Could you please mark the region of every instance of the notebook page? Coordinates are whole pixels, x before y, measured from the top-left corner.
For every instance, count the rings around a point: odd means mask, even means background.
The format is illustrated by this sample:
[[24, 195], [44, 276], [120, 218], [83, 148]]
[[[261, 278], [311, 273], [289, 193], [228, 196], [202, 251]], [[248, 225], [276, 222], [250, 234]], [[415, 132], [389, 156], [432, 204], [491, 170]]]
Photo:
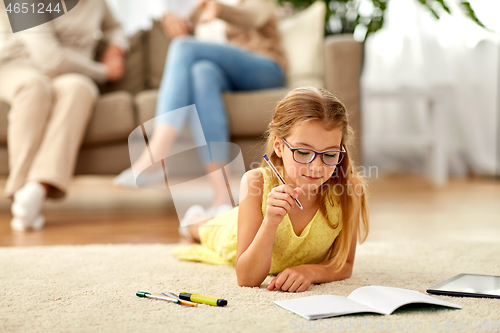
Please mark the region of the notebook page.
[[461, 306], [450, 302], [445, 301], [423, 294], [417, 291], [399, 288], [378, 286], [365, 286], [355, 290], [347, 297], [350, 299], [374, 308], [379, 310], [384, 314], [390, 314], [403, 305], [414, 303], [422, 303], [438, 305], [448, 307], [461, 309]]
[[383, 314], [375, 309], [344, 297], [333, 295], [316, 295], [314, 296], [310, 296], [285, 300], [274, 301], [275, 304], [287, 310], [291, 311], [308, 320], [328, 317], [354, 313], [370, 312]]

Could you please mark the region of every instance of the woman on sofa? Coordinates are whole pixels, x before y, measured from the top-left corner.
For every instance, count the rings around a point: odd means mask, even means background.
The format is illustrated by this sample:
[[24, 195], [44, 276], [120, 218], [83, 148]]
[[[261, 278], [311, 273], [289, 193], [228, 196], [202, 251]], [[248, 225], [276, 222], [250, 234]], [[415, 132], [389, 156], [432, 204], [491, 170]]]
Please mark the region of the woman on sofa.
[[[149, 143], [152, 156], [166, 156], [169, 150], [186, 122], [190, 121], [191, 129], [197, 147], [212, 142], [229, 142], [229, 125], [222, 97], [224, 91], [245, 91], [274, 88], [284, 86], [287, 63], [281, 44], [275, 13], [276, 5], [274, 0], [243, 0], [236, 6], [225, 5], [215, 1], [208, 0], [200, 2], [188, 21], [173, 14], [166, 15], [163, 24], [170, 38], [174, 38], [170, 45], [164, 74], [159, 92], [154, 133]], [[202, 23], [219, 18], [227, 23], [226, 32], [228, 43], [214, 43], [201, 41], [187, 35], [193, 32], [194, 26], [201, 14], [205, 14]], [[151, 164], [149, 152], [144, 151], [139, 159], [128, 169], [115, 178], [114, 184], [132, 187], [136, 187], [136, 176]], [[215, 194], [211, 209], [216, 211], [225, 210], [229, 204], [226, 185], [212, 178]], [[212, 163], [207, 156], [201, 155], [207, 174], [225, 165], [228, 152], [212, 152]], [[187, 117], [179, 117], [177, 113], [172, 111], [195, 103], [203, 133], [196, 131], [194, 122]], [[151, 172], [151, 180], [156, 178]], [[158, 175], [163, 179], [163, 172]]]
[[[10, 103], [8, 131], [9, 175], [6, 186], [6, 196], [13, 199], [11, 228], [15, 230], [40, 229], [46, 223], [41, 211], [45, 197], [60, 198], [66, 194], [74, 169], [78, 151], [99, 92], [95, 82], [118, 81], [124, 74], [124, 52], [128, 47], [127, 39], [119, 24], [113, 17], [104, 0], [80, 0], [77, 6], [58, 18], [33, 28], [10, 35], [0, 55], [0, 98]], [[110, 43], [99, 63], [93, 60], [100, 30]]]

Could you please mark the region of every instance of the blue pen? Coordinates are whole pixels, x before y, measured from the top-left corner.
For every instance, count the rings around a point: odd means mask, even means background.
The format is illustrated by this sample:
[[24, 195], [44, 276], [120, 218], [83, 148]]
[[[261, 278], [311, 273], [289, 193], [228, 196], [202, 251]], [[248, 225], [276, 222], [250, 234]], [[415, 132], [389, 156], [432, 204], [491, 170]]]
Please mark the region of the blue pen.
[[[283, 185], [285, 185], [285, 181], [284, 180], [281, 176], [278, 171], [269, 159], [267, 155], [265, 154], [264, 153], [263, 157], [268, 164], [274, 172]], [[304, 209], [298, 199], [294, 198], [295, 201], [298, 206], [302, 211]]]

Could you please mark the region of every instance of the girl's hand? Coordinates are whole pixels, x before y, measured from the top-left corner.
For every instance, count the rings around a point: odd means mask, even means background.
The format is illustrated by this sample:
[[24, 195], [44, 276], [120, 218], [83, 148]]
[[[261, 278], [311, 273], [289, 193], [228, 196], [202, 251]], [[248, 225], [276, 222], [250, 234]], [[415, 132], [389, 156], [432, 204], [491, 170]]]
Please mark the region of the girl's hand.
[[285, 215], [289, 213], [293, 206], [296, 205], [294, 199], [298, 197], [302, 190], [300, 187], [293, 189], [289, 186], [285, 185], [281, 185], [272, 189], [268, 196], [267, 201], [266, 213], [265, 220], [269, 223], [274, 226], [278, 226], [282, 221]]
[[276, 276], [271, 282], [267, 289], [271, 291], [275, 289], [291, 292], [301, 292], [305, 291], [309, 287], [311, 283], [310, 272], [305, 266], [296, 266], [294, 267], [288, 268], [283, 271]]

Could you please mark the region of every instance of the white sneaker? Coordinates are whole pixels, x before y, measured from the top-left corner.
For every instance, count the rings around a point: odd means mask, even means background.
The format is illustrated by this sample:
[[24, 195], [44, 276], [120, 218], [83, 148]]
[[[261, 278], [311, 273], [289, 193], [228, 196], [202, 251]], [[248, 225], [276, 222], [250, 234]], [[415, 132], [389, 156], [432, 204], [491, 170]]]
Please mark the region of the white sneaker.
[[[24, 225], [30, 225], [40, 216], [43, 203], [46, 197], [46, 191], [43, 185], [37, 182], [27, 182], [22, 188], [15, 192], [14, 197], [14, 201], [11, 206], [11, 210], [12, 214], [17, 220], [22, 219]], [[16, 227], [20, 225], [19, 222], [15, 222]]]
[[[131, 188], [137, 188], [139, 187], [133, 173], [131, 167], [122, 172], [117, 176], [113, 179], [112, 183], [117, 186], [121, 186]], [[140, 177], [141, 187], [148, 188], [153, 184], [160, 183], [164, 184], [165, 180], [163, 170], [159, 170], [154, 172], [145, 172], [141, 173]]]
[[18, 217], [14, 217], [11, 221], [11, 229], [15, 231], [25, 231], [28, 229], [32, 229], [36, 231], [41, 230], [45, 224], [45, 220], [44, 216], [40, 214], [36, 216], [33, 220], [29, 220], [25, 218]]
[[[199, 205], [192, 205], [186, 212], [183, 218], [181, 219], [179, 228], [185, 228], [187, 231], [187, 226], [194, 223], [198, 222], [203, 221], [207, 214], [207, 213], [203, 207]], [[195, 217], [199, 217], [196, 220]]]
[[135, 179], [131, 168], [128, 168], [121, 172], [118, 176], [114, 177], [112, 181], [113, 185], [118, 186], [120, 186], [132, 188], [136, 188], [138, 187], [135, 181]]
[[199, 205], [195, 205], [190, 207], [186, 212], [180, 223], [178, 230], [179, 234], [186, 239], [192, 241], [192, 237], [188, 229], [189, 225], [209, 219], [214, 217], [233, 208], [230, 204], [224, 204], [219, 206], [213, 207], [207, 210], [203, 207]]
[[203, 219], [206, 215], [206, 211], [202, 206], [198, 205], [194, 205], [189, 208], [180, 222], [180, 226], [178, 227], [178, 231], [181, 237], [182, 237], [190, 242], [193, 242], [193, 238], [190, 233], [188, 228], [190, 224], [192, 224], [203, 220], [198, 219], [203, 216]]

